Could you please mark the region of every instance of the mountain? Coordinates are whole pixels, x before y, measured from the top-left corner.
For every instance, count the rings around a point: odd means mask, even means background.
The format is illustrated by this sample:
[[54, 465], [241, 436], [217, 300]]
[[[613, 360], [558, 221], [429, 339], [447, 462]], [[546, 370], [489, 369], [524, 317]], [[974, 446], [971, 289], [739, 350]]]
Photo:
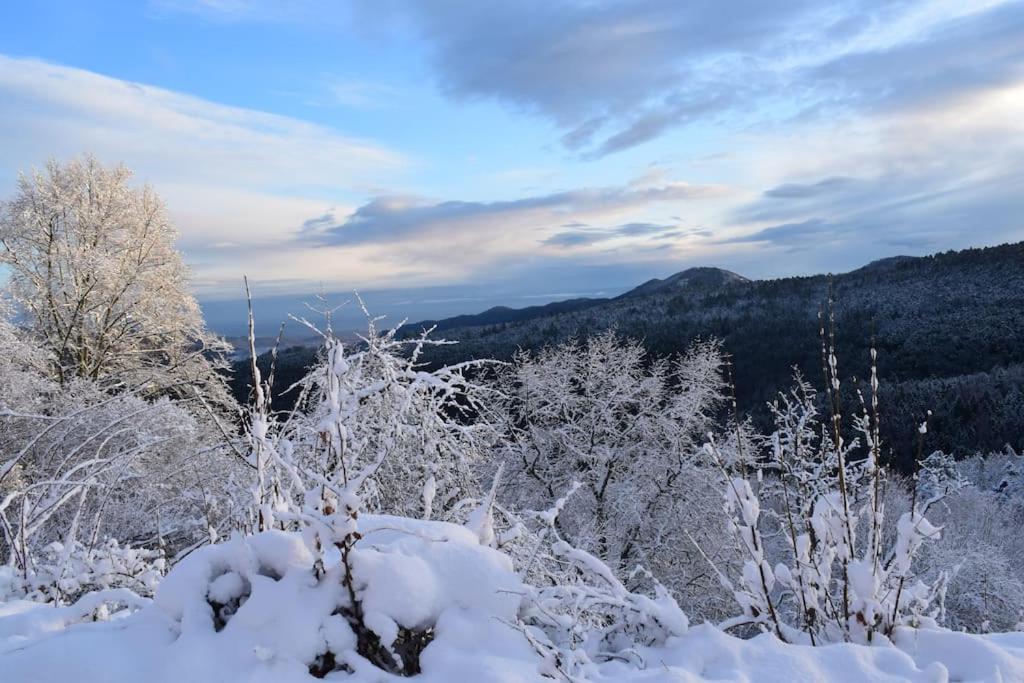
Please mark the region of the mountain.
[[582, 310], [607, 302], [606, 298], [576, 298], [547, 304], [516, 309], [504, 306], [496, 306], [478, 314], [461, 315], [440, 320], [426, 320], [406, 325], [406, 330], [418, 332], [423, 329], [434, 327], [437, 332], [454, 328], [474, 327], [526, 321], [532, 319], [556, 314]]
[[616, 298], [628, 298], [666, 293], [687, 288], [708, 289], [714, 289], [749, 282], [747, 278], [727, 270], [710, 267], [696, 267], [679, 272], [664, 279], [652, 279]]

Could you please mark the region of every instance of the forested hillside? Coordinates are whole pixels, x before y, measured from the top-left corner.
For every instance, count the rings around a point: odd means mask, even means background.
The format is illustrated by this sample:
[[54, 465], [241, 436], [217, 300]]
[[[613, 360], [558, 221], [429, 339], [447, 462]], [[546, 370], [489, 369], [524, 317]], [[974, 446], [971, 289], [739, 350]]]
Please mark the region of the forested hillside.
[[[641, 340], [651, 354], [659, 358], [684, 350], [698, 337], [720, 339], [732, 362], [739, 408], [761, 424], [768, 418], [767, 403], [790, 380], [794, 364], [807, 377], [817, 381], [823, 375], [818, 315], [833, 294], [840, 372], [845, 379], [866, 377], [873, 334], [878, 352], [882, 410], [886, 415], [888, 440], [905, 453], [912, 442], [916, 421], [930, 408], [936, 446], [963, 454], [981, 450], [998, 450], [1009, 444], [1020, 451], [1024, 441], [1024, 243], [943, 253], [921, 258], [900, 257], [878, 261], [846, 274], [752, 281], [721, 271], [726, 277], [661, 281], [675, 286], [650, 287], [650, 282], [625, 295], [581, 309], [480, 324], [454, 326], [450, 320], [437, 322], [445, 337], [461, 343], [432, 349], [426, 357], [437, 364], [476, 358], [509, 359], [518, 348], [534, 349], [615, 327], [620, 334]], [[433, 323], [410, 324], [410, 333]]]

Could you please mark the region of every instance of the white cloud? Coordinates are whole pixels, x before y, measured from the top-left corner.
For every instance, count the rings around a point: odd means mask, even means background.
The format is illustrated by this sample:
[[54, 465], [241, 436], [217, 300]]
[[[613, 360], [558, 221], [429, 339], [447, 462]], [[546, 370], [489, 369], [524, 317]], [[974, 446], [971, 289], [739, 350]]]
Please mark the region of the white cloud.
[[53, 155], [66, 156], [89, 150], [106, 157], [121, 159], [145, 173], [161, 180], [188, 178], [238, 186], [322, 186], [327, 182], [345, 184], [384, 170], [393, 171], [408, 162], [402, 155], [374, 143], [347, 137], [329, 128], [286, 117], [224, 105], [159, 88], [124, 81], [81, 70], [34, 60], [0, 56], [0, 92], [5, 102], [0, 118], [7, 136], [3, 161], [9, 165]]
[[[244, 244], [250, 254], [254, 249], [288, 240], [309, 215], [340, 204], [339, 199], [361, 193], [364, 185], [392, 177], [410, 164], [403, 155], [375, 143], [348, 137], [330, 128], [282, 116], [218, 104], [192, 96], [35, 60], [0, 56], [0, 194], [0, 198], [12, 193], [16, 170], [42, 165], [49, 158], [67, 158], [91, 151], [106, 163], [123, 162], [135, 171], [139, 180], [151, 183], [164, 198], [183, 235], [181, 241], [201, 281], [212, 267], [206, 253]], [[229, 260], [238, 275], [247, 264]], [[300, 266], [294, 262], [287, 266], [296, 271]]]
[[953, 101], [917, 103], [914, 107], [850, 120], [808, 122], [769, 137], [745, 141], [739, 163], [745, 170], [744, 184], [757, 193], [736, 207], [721, 221], [733, 225], [717, 232], [720, 241], [747, 246], [754, 253], [786, 252], [785, 262], [816, 270], [843, 269], [892, 253], [924, 253], [1024, 239], [1024, 196], [1019, 189], [1024, 178], [1024, 81], [961, 94]]

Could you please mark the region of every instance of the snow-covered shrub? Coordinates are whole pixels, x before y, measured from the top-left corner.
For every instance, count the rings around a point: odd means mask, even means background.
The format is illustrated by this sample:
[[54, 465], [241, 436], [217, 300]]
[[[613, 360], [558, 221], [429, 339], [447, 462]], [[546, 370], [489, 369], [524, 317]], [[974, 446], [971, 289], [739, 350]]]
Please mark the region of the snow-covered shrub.
[[[922, 582], [916, 562], [924, 543], [938, 539], [941, 531], [924, 516], [931, 507], [962, 485], [952, 459], [939, 452], [923, 458], [920, 452], [927, 432], [927, 421], [919, 427], [919, 449], [909, 508], [895, 522], [894, 531], [886, 531], [885, 498], [888, 474], [881, 460], [877, 399], [878, 387], [873, 348], [869, 401], [858, 391], [860, 410], [852, 417], [853, 438], [847, 438], [840, 401], [840, 381], [831, 337], [822, 330], [822, 356], [828, 382], [825, 396], [828, 412], [824, 418], [818, 414], [816, 391], [799, 376], [792, 392], [781, 395], [772, 407], [776, 429], [767, 440], [755, 479], [732, 475], [725, 492], [734, 537], [747, 558], [739, 575], [722, 578], [732, 589], [743, 614], [726, 625], [752, 624], [772, 631], [783, 640], [816, 644], [844, 640], [871, 642], [877, 634], [889, 636], [901, 625], [919, 626], [939, 619], [948, 576], [943, 572], [933, 576], [931, 583]], [[726, 475], [731, 471], [712, 439], [704, 449]], [[768, 528], [783, 541], [769, 545], [764, 538]]]
[[168, 566], [161, 551], [135, 548], [120, 545], [115, 539], [107, 539], [93, 547], [88, 547], [77, 541], [68, 546], [56, 541], [47, 546], [35, 558], [30, 572], [26, 578], [9, 567], [0, 568], [5, 577], [0, 583], [0, 600], [18, 598], [60, 605], [75, 603], [86, 594], [111, 589], [125, 589], [139, 596], [151, 598]]
[[1024, 541], [1019, 532], [1018, 506], [1022, 501], [1010, 502], [998, 490], [983, 490], [973, 485], [962, 489], [935, 508], [930, 515], [943, 529], [942, 539], [925, 547], [919, 562], [920, 571], [929, 579], [944, 571], [950, 574], [945, 603], [946, 625], [955, 629], [964, 629], [975, 632], [1013, 630], [1024, 620]]
[[[500, 668], [494, 658], [480, 657], [480, 645], [508, 634], [517, 614], [522, 587], [504, 554], [481, 545], [473, 532], [453, 524], [365, 514], [358, 519], [360, 538], [345, 550], [345, 560], [335, 550], [322, 556], [312, 551], [306, 534], [271, 530], [246, 537], [238, 534], [228, 541], [196, 550], [177, 565], [158, 587], [154, 606], [172, 620], [184, 639], [207, 639], [227, 650], [254, 653], [252, 663], [265, 662], [283, 678], [300, 673], [320, 677], [337, 671], [384, 678], [384, 672], [406, 676], [426, 671], [446, 680], [494, 680]], [[517, 645], [521, 656], [530, 653], [525, 640]]]
[[[34, 556], [53, 541], [71, 545], [78, 541], [95, 548], [99, 538], [112, 537], [136, 546], [179, 548], [190, 544], [208, 524], [211, 496], [224, 490], [232, 469], [217, 456], [221, 448], [208, 427], [168, 398], [149, 400], [127, 392], [112, 396], [88, 380], [73, 380], [62, 388], [46, 382], [37, 397], [10, 397], [17, 402], [7, 409], [5, 395], [0, 400], [0, 556], [24, 575], [33, 571]], [[223, 515], [213, 523], [224, 524]]]
[[[365, 604], [366, 583], [359, 575], [360, 558], [372, 557], [370, 552], [355, 548], [366, 532], [359, 522], [364, 509], [398, 511], [410, 516], [444, 516], [462, 507], [457, 504], [476, 492], [472, 461], [479, 457], [478, 429], [466, 419], [469, 411], [478, 410], [478, 389], [464, 374], [477, 363], [426, 371], [419, 366], [420, 352], [429, 341], [426, 334], [408, 342], [397, 339], [397, 328], [380, 333], [370, 317], [368, 334], [349, 348], [327, 328], [321, 360], [300, 384], [302, 395], [296, 410], [284, 417], [270, 413], [271, 376], [265, 381], [253, 360], [253, 403], [247, 414], [249, 450], [246, 459], [253, 472], [251, 528], [258, 531], [286, 530], [302, 540], [313, 582], [324, 590], [335, 625], [326, 627], [340, 638], [336, 646], [320, 652], [310, 670], [319, 675], [368, 665], [397, 675], [417, 674], [419, 653], [432, 638], [433, 623], [405, 624]], [[215, 610], [223, 621], [240, 608], [252, 577], [224, 579], [213, 588], [224, 593]], [[250, 309], [250, 351], [254, 351], [253, 319]], [[471, 538], [485, 540], [486, 523]]]
[[686, 634], [690, 621], [669, 591], [650, 573], [638, 566], [628, 576], [634, 587], [629, 589], [608, 565], [598, 557], [567, 542], [560, 534], [558, 520], [570, 498], [582, 488], [576, 483], [549, 510], [529, 515], [542, 526], [530, 541], [535, 544], [527, 558], [528, 566], [518, 566], [520, 576], [527, 578], [517, 626], [542, 660], [540, 671], [545, 676], [575, 681], [596, 673], [601, 664], [617, 659], [644, 668], [647, 664], [642, 649], [663, 646], [670, 638]]
[[413, 339], [398, 339], [399, 327], [382, 331], [377, 328], [377, 319], [368, 317], [368, 331], [357, 343], [348, 345], [327, 330], [320, 358], [297, 388], [303, 393], [295, 412], [282, 419], [270, 414], [268, 398], [271, 387], [259, 377], [259, 369], [254, 366], [257, 390], [249, 417], [250, 461], [258, 480], [254, 494], [266, 529], [275, 505], [293, 503], [309, 486], [329, 481], [344, 483], [365, 472], [359, 495], [366, 510], [447, 519], [459, 503], [480, 493], [475, 473], [492, 437], [491, 429], [480, 418], [482, 399], [489, 391], [470, 380], [467, 373], [482, 364], [476, 362], [428, 371], [419, 365], [423, 347], [446, 342], [430, 339], [427, 332]]

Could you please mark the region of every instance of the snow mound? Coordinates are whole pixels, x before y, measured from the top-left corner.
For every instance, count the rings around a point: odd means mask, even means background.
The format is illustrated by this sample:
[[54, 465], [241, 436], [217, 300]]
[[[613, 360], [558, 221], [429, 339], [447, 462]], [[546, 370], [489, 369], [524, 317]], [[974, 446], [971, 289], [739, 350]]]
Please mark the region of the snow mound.
[[[162, 581], [152, 602], [124, 619], [68, 625], [58, 612], [65, 609], [13, 602], [0, 616], [0, 680], [5, 682], [110, 681], [273, 681], [316, 681], [309, 671], [329, 652], [350, 671], [329, 672], [329, 679], [363, 681], [392, 679], [355, 652], [356, 636], [338, 607], [348, 605], [336, 558], [320, 581], [315, 577], [311, 555], [299, 534], [270, 531], [246, 538], [237, 536], [222, 544], [202, 548], [181, 561]], [[505, 554], [480, 545], [474, 533], [456, 525], [383, 516], [360, 517], [361, 538], [352, 556], [355, 585], [366, 623], [386, 648], [394, 648], [401, 632], [416, 632], [429, 642], [419, 658], [420, 681], [528, 681], [536, 669], [535, 657], [527, 642], [506, 624], [515, 621], [523, 588]]]
[[[329, 557], [325, 567], [318, 569], [300, 534], [271, 531], [198, 550], [175, 566], [159, 586], [153, 601], [116, 602], [127, 609], [104, 621], [90, 621], [98, 596], [81, 605], [57, 608], [26, 602], [0, 603], [0, 680], [4, 683], [128, 683], [239, 682], [311, 683], [319, 679], [362, 683], [402, 680], [378, 668], [357, 651], [357, 636], [344, 610], [352, 605], [340, 578], [340, 556]], [[552, 681], [540, 672], [551, 670], [517, 624], [531, 589], [520, 582], [507, 555], [483, 545], [472, 531], [456, 525], [383, 516], [360, 517], [360, 539], [351, 553], [353, 583], [365, 625], [385, 649], [400, 659], [416, 649], [418, 672], [412, 679], [428, 683], [519, 683]], [[892, 644], [813, 647], [782, 644], [769, 634], [743, 641], [707, 624], [688, 628], [682, 623], [661, 645], [637, 649], [632, 657], [612, 658], [589, 670], [580, 681], [665, 683], [684, 681], [904, 681], [940, 683], [951, 681], [1024, 681], [1024, 634], [971, 635], [941, 630], [901, 629]]]

